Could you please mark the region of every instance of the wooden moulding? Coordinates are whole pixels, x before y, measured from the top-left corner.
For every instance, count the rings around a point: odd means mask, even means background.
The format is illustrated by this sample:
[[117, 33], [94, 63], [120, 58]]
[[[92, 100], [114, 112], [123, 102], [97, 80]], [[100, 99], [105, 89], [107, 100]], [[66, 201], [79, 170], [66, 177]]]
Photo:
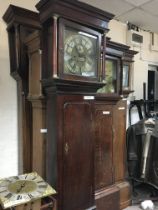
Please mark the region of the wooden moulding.
[[25, 39], [25, 45], [27, 46], [27, 50], [29, 59], [29, 80], [28, 84], [29, 84], [28, 98], [38, 99], [43, 97], [41, 79], [41, 68], [42, 63], [41, 59], [42, 53], [41, 48], [40, 44], [41, 45], [40, 39], [41, 35], [40, 31], [36, 31], [31, 34]]
[[67, 80], [55, 78], [54, 80], [50, 79], [43, 79], [42, 82], [43, 87], [47, 89], [53, 88], [54, 90], [54, 92], [62, 93], [63, 92], [68, 92], [72, 94], [76, 93], [77, 94], [95, 94], [97, 90], [103, 86], [104, 84], [105, 83], [95, 82], [87, 82], [79, 81]]
[[108, 54], [112, 54], [122, 58], [123, 61], [133, 61], [134, 54], [135, 55], [139, 52], [132, 50], [130, 50], [130, 46], [129, 46], [119, 43], [112, 41], [111, 40], [109, 37], [106, 37], [106, 53]]
[[24, 25], [26, 25], [30, 27], [38, 29], [41, 28], [39, 20], [39, 16], [38, 13], [22, 8], [14, 5], [10, 5], [6, 11], [2, 18], [3, 18], [3, 19], [7, 24], [9, 28], [12, 24], [17, 23]]
[[131, 199], [131, 187], [129, 183], [130, 182], [125, 181], [123, 182], [121, 182], [117, 184], [118, 189], [119, 187], [120, 201], [120, 209], [123, 209], [131, 205], [132, 200]]
[[68, 0], [64, 1], [60, 0], [56, 1], [57, 0], [41, 0], [36, 6], [36, 7], [40, 12], [40, 18], [41, 22], [45, 22], [45, 21], [53, 16], [53, 14], [56, 14], [63, 17], [71, 20], [76, 21], [80, 23], [83, 22], [88, 25], [102, 30], [108, 30], [108, 23], [114, 16], [114, 15], [96, 8], [87, 4], [80, 2], [72, 0]]
[[95, 201], [96, 203], [97, 209], [102, 210], [120, 210], [119, 205], [119, 190], [116, 186], [112, 186], [106, 189], [101, 190], [97, 192], [96, 191], [95, 197]]
[[[28, 78], [28, 74], [27, 57], [24, 42], [25, 38], [31, 33], [35, 30], [40, 30], [41, 28], [39, 20], [39, 16], [38, 13], [19, 7], [12, 5], [10, 5], [3, 16], [3, 20], [6, 22], [7, 26], [9, 44], [10, 62], [10, 72], [11, 74], [14, 78], [16, 80], [24, 79], [26, 81]], [[27, 89], [27, 87], [24, 88]]]

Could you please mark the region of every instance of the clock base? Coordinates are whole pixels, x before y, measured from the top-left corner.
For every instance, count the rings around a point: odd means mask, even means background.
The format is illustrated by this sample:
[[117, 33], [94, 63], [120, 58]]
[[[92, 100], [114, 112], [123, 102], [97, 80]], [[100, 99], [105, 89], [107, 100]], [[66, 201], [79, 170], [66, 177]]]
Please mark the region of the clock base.
[[31, 202], [23, 205], [17, 206], [16, 205], [15, 210], [31, 210], [29, 209], [34, 210], [38, 210], [36, 209], [40, 210], [41, 208], [41, 200], [36, 200], [38, 201]]
[[104, 189], [102, 189], [100, 190], [95, 193], [95, 200], [97, 208], [97, 210], [120, 210], [119, 205], [119, 190], [115, 185]]
[[[14, 210], [40, 210], [41, 208], [41, 199], [39, 199], [39, 200], [31, 202], [17, 206], [13, 207]], [[0, 207], [0, 210], [4, 209], [1, 207]], [[5, 209], [8, 210], [10, 209]]]
[[[49, 210], [47, 209], [51, 210], [49, 209], [53, 210], [57, 210], [57, 202], [55, 198], [51, 196], [50, 196], [46, 198], [45, 198], [41, 200], [42, 199], [32, 202], [30, 202], [26, 204], [24, 204], [14, 207], [14, 210], [31, 210], [29, 209], [34, 210]], [[0, 210], [4, 210], [3, 209], [0, 205]], [[7, 209], [5, 210], [9, 210], [11, 209]]]
[[119, 189], [120, 197], [120, 209], [123, 209], [131, 205], [132, 202], [131, 197], [131, 187], [129, 183], [130, 182], [124, 181], [121, 182], [116, 184], [116, 185]]

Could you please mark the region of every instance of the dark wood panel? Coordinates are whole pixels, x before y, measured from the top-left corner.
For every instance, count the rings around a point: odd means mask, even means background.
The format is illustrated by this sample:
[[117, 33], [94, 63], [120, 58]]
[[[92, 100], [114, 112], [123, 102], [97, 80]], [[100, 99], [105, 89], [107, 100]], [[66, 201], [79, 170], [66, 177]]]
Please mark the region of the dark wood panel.
[[113, 121], [114, 129], [114, 151], [113, 149], [114, 157], [115, 176], [115, 182], [121, 181], [125, 179], [125, 161], [126, 159], [125, 154], [126, 136], [126, 101], [120, 100], [114, 107]]
[[97, 193], [96, 196], [96, 205], [98, 210], [117, 210], [121, 209], [119, 207], [119, 191], [117, 187], [113, 186], [108, 189], [103, 190]]
[[6, 22], [7, 26], [8, 36], [9, 45], [10, 61], [10, 72], [13, 77], [17, 80], [20, 78], [26, 82], [27, 84], [28, 78], [28, 63], [26, 49], [24, 43], [25, 38], [35, 30], [39, 30], [40, 29], [39, 14], [26, 9], [12, 5], [10, 5], [6, 11], [2, 18]]
[[85, 209], [94, 205], [94, 154], [93, 147], [94, 149], [92, 134], [91, 129], [92, 131], [91, 105], [88, 101], [84, 101], [82, 95], [71, 95], [61, 94], [57, 95], [53, 92], [49, 92], [47, 96], [47, 127], [48, 131], [47, 138], [47, 167], [47, 181], [54, 186], [58, 193], [58, 209], [65, 210], [81, 210]]
[[111, 105], [99, 104], [95, 104], [94, 107], [94, 122], [95, 142], [95, 189], [99, 189], [103, 187], [105, 187], [113, 183], [113, 172], [112, 147], [113, 145], [112, 140], [113, 142], [112, 135], [112, 107]]
[[93, 165], [93, 141], [91, 133], [91, 108], [89, 103], [83, 102], [68, 102], [64, 104], [64, 138], [63, 151], [64, 155], [63, 168], [63, 209], [66, 210], [80, 209], [84, 209], [91, 206], [91, 203], [93, 199], [93, 170], [94, 172]]
[[120, 199], [120, 209], [123, 209], [131, 205], [132, 201], [131, 194], [131, 192], [132, 194], [131, 189], [132, 191], [130, 183], [126, 181], [125, 181], [118, 183], [117, 186], [118, 187], [120, 196], [119, 195]]
[[24, 173], [26, 173], [32, 171], [32, 110], [31, 103], [25, 98], [27, 97], [23, 95], [21, 98], [19, 96], [19, 100], [18, 102], [20, 107], [18, 112], [19, 122], [21, 121], [22, 123], [21, 127], [20, 134], [22, 133], [22, 142], [20, 141], [19, 143], [21, 147], [20, 146], [20, 150], [22, 150], [23, 164], [23, 168], [22, 168]]
[[41, 0], [36, 6], [36, 7], [40, 12], [40, 19], [43, 23], [49, 19], [55, 14], [64, 18], [72, 20], [76, 22], [82, 23], [85, 25], [89, 25], [94, 28], [97, 28], [104, 31], [108, 29], [108, 23], [113, 17], [113, 15], [109, 13], [91, 6], [82, 2], [75, 1], [71, 0], [62, 1], [62, 0], [55, 1], [45, 0], [46, 1]]

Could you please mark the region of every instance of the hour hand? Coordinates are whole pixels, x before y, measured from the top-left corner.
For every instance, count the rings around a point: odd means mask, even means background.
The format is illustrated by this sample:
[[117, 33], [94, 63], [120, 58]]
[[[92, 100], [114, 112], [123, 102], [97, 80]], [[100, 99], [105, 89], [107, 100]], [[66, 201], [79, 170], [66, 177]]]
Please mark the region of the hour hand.
[[20, 187], [21, 188], [17, 189], [17, 193], [21, 193], [20, 192], [25, 186], [25, 182], [23, 182]]
[[74, 49], [75, 49], [74, 54], [77, 56], [79, 56], [78, 48], [75, 44]]

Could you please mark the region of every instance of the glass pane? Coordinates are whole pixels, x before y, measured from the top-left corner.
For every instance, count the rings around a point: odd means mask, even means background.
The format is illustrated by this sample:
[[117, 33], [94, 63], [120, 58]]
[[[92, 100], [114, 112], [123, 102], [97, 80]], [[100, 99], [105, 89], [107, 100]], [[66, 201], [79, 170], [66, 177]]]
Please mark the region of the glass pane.
[[111, 59], [107, 60], [106, 61], [106, 86], [107, 92], [112, 93], [116, 92], [116, 74], [117, 62], [114, 60], [109, 60]]
[[122, 83], [123, 89], [129, 89], [129, 65], [125, 64], [123, 66], [123, 79]]
[[106, 85], [102, 88], [97, 91], [97, 92], [102, 93], [116, 93], [117, 89], [116, 83], [117, 84], [116, 78], [117, 80], [117, 60], [111, 59], [106, 59], [106, 63], [105, 76], [105, 81]]

